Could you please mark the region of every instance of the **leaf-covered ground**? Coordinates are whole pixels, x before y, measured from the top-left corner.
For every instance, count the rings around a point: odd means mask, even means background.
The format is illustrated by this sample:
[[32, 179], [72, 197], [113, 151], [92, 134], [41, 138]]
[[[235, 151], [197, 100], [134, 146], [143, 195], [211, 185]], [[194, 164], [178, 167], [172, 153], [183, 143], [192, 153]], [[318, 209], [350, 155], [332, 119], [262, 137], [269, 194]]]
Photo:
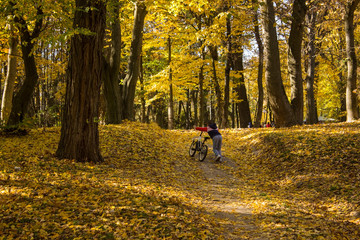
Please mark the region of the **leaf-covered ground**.
[[240, 129], [222, 131], [224, 139], [223, 148], [225, 157], [225, 163], [215, 164], [211, 150], [203, 163], [188, 156], [188, 148], [192, 137], [198, 136], [196, 131], [162, 130], [154, 124], [125, 123], [120, 126], [101, 126], [101, 150], [106, 162], [97, 165], [77, 163], [71, 160], [57, 160], [54, 156], [59, 138], [59, 128], [31, 130], [29, 135], [19, 137], [0, 135], [0, 239], [360, 239], [360, 145], [360, 123], [325, 124], [321, 125], [278, 129]]

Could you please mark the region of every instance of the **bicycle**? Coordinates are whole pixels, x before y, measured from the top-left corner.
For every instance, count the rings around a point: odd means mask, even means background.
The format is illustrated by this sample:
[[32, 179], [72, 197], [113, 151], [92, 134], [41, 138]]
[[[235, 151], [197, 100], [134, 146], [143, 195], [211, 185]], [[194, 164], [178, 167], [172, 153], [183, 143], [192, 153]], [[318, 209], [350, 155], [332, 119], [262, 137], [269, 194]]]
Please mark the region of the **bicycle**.
[[196, 153], [197, 150], [199, 153], [199, 161], [203, 161], [206, 157], [208, 149], [208, 146], [204, 143], [211, 137], [202, 137], [202, 133], [203, 133], [202, 131], [198, 137], [194, 137], [190, 146], [189, 153], [189, 154], [192, 158]]

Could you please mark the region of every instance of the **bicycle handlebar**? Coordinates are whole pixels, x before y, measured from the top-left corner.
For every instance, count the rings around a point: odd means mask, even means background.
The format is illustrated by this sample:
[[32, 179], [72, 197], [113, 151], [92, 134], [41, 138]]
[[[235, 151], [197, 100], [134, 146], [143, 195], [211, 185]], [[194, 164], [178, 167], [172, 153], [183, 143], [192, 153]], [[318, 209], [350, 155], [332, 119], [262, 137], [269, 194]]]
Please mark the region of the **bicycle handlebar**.
[[[200, 136], [200, 140], [203, 132], [200, 132], [202, 133], [197, 137], [193, 137], [193, 139], [198, 139], [198, 141]], [[205, 141], [211, 138], [209, 136], [205, 136], [207, 137], [204, 137]]]

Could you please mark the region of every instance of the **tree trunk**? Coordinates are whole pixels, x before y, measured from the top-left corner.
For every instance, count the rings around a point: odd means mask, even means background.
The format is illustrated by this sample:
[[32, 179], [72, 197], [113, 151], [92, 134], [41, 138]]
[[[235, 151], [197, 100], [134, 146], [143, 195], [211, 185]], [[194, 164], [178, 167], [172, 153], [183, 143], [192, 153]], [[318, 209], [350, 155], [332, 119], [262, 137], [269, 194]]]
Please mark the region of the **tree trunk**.
[[144, 86], [144, 76], [143, 63], [143, 59], [141, 56], [140, 71], [140, 75], [139, 77], [141, 89], [140, 97], [141, 101], [141, 122], [143, 123], [147, 123], [148, 121], [147, 117], [146, 116], [146, 102], [144, 94], [145, 93]]
[[302, 51], [302, 43], [303, 37], [304, 21], [307, 9], [306, 4], [305, 5], [306, 0], [295, 0], [293, 5], [292, 20], [290, 33], [288, 45], [288, 66], [290, 78], [291, 94], [291, 106], [294, 112], [295, 117], [298, 124], [303, 124], [304, 101], [302, 71], [301, 61], [302, 61], [301, 55]]
[[254, 24], [255, 26], [254, 31], [255, 37], [258, 47], [259, 56], [258, 71], [257, 81], [258, 85], [258, 97], [256, 109], [254, 127], [259, 127], [261, 126], [261, 122], [263, 109], [264, 96], [263, 83], [263, 71], [264, 53], [264, 49], [260, 35], [259, 25], [258, 14], [257, 10], [254, 11], [256, 11], [254, 15]]
[[307, 14], [308, 36], [309, 40], [308, 47], [308, 54], [306, 83], [306, 101], [307, 105], [306, 122], [308, 124], [314, 124], [318, 123], [317, 109], [315, 100], [314, 87], [316, 57], [315, 32], [317, 13], [313, 10], [311, 13]]
[[337, 31], [339, 38], [339, 46], [337, 55], [337, 59], [332, 59], [332, 66], [335, 68], [339, 68], [338, 75], [339, 80], [337, 83], [337, 91], [340, 97], [340, 121], [346, 121], [347, 118], [346, 113], [347, 108], [346, 99], [346, 94], [347, 80], [345, 71], [346, 67], [346, 62], [342, 61], [347, 58], [346, 57], [346, 43], [344, 37], [344, 28], [340, 26], [337, 27]]
[[174, 108], [173, 91], [172, 78], [171, 59], [171, 39], [169, 35], [168, 40], [168, 56], [169, 74], [169, 93], [168, 118], [168, 127], [169, 129], [173, 129], [174, 125]]
[[7, 73], [5, 81], [3, 94], [2, 96], [0, 120], [5, 124], [7, 124], [12, 107], [13, 94], [17, 72], [17, 57], [18, 53], [17, 49], [18, 45], [18, 38], [15, 34], [14, 32], [13, 25], [9, 23], [9, 28], [10, 36], [9, 41], [8, 64]]
[[249, 103], [247, 96], [246, 86], [245, 85], [245, 81], [243, 73], [244, 69], [243, 64], [243, 52], [241, 47], [236, 47], [236, 48], [238, 52], [234, 54], [233, 53], [234, 70], [239, 72], [240, 74], [240, 78], [239, 78], [234, 81], [235, 88], [236, 94], [237, 92], [239, 102], [237, 104], [238, 108], [239, 120], [239, 127], [242, 128], [247, 128], [250, 121], [251, 122], [252, 122], [250, 110]]
[[221, 127], [225, 128], [229, 127], [228, 118], [229, 113], [230, 97], [230, 75], [232, 59], [231, 58], [232, 51], [231, 40], [231, 15], [228, 15], [226, 20], [226, 24], [227, 32], [226, 30], [227, 46], [227, 55], [225, 71], [225, 82], [224, 95], [224, 99], [223, 114]]
[[[102, 162], [103, 159], [100, 153], [99, 144], [98, 122], [100, 89], [102, 78], [103, 56], [102, 54], [104, 41], [106, 8], [104, 1], [76, 0], [76, 8], [73, 26], [76, 29], [86, 29], [95, 34], [75, 34], [71, 40], [69, 66], [68, 64], [65, 102], [60, 140], [56, 154], [58, 158], [76, 159], [79, 162]], [[87, 12], [82, 9], [89, 9]]]
[[264, 42], [265, 58], [266, 62], [265, 67], [265, 76], [270, 106], [274, 116], [275, 123], [277, 127], [286, 127], [295, 125], [297, 122], [293, 111], [286, 95], [281, 76], [279, 50], [276, 31], [275, 24], [275, 15], [274, 8], [272, 0], [262, 0], [261, 11], [263, 16], [262, 23], [264, 31]]
[[[21, 42], [22, 56], [24, 62], [25, 74], [25, 78], [24, 82], [19, 91], [15, 95], [13, 100], [13, 104], [7, 125], [18, 125], [24, 119], [34, 91], [39, 77], [38, 78], [37, 68], [33, 51], [34, 45], [34, 41], [39, 35], [42, 30], [43, 20], [44, 17], [41, 5], [37, 9], [37, 15], [38, 17], [35, 23], [32, 33], [29, 32], [27, 23], [22, 17], [18, 16], [14, 13], [14, 21], [17, 23], [20, 35]], [[15, 11], [15, 5], [12, 1], [11, 4], [13, 8], [12, 11]]]
[[186, 129], [190, 129], [191, 128], [190, 124], [191, 112], [191, 104], [190, 95], [190, 91], [188, 88], [187, 93], [186, 109], [185, 113], [186, 115]]
[[218, 60], [218, 56], [217, 47], [213, 46], [209, 46], [210, 52], [211, 52], [212, 62], [213, 79], [213, 83], [215, 88], [216, 102], [217, 103], [216, 114], [217, 120], [219, 124], [219, 127], [223, 128], [225, 126], [222, 126], [223, 113], [223, 103], [221, 94], [221, 90], [217, 76], [216, 65], [216, 61]]
[[144, 23], [145, 17], [147, 13], [145, 4], [143, 0], [139, 0], [136, 2], [135, 11], [134, 24], [132, 36], [131, 49], [130, 55], [128, 63], [127, 74], [124, 80], [123, 91], [123, 102], [124, 106], [123, 117], [125, 119], [131, 120], [135, 120], [134, 105], [135, 94], [137, 81], [139, 76], [140, 66], [140, 57], [142, 50], [142, 43]]
[[166, 104], [163, 98], [158, 98], [154, 104], [155, 108], [155, 115], [156, 123], [162, 128], [166, 128], [167, 126], [167, 119], [166, 108]]
[[194, 110], [193, 125], [197, 126], [202, 124], [199, 124], [198, 109], [198, 99], [197, 94], [198, 96], [198, 91], [193, 90], [191, 93], [192, 105], [192, 107]]
[[359, 4], [360, 0], [352, 0], [346, 5], [345, 10], [346, 10], [345, 17], [345, 26], [346, 44], [347, 64], [348, 72], [347, 76], [346, 93], [346, 103], [347, 121], [350, 122], [358, 119], [359, 115], [357, 103], [357, 95], [355, 91], [357, 87], [357, 62], [355, 49], [354, 44], [354, 13], [358, 4]]
[[232, 123], [231, 127], [234, 128], [235, 128], [236, 124], [235, 126], [236, 122], [235, 123], [236, 119], [235, 117], [236, 109], [236, 104], [233, 102], [232, 101], [231, 108], [232, 106], [231, 117]]
[[120, 7], [116, 1], [112, 4], [113, 8], [110, 14], [112, 14], [111, 33], [111, 44], [109, 52], [107, 57], [104, 61], [104, 73], [103, 77], [104, 85], [104, 94], [106, 106], [106, 120], [105, 120], [107, 124], [119, 124], [122, 119], [122, 105], [121, 98], [120, 77], [119, 72], [120, 68], [121, 56], [121, 30], [119, 16], [118, 18]]
[[[199, 77], [199, 125], [202, 126], [205, 124], [205, 114], [206, 108], [205, 103], [204, 84], [204, 66], [203, 64], [200, 68]], [[202, 60], [205, 60], [205, 52], [203, 48], [201, 52]]]

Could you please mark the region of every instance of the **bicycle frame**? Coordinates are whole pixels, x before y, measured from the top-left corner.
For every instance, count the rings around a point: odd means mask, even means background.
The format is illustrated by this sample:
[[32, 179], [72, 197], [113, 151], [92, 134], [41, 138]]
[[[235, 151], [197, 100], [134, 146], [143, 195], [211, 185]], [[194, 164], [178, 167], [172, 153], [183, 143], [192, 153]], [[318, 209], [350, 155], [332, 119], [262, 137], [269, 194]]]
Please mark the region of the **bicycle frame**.
[[199, 161], [203, 161], [206, 157], [208, 149], [208, 146], [205, 144], [206, 140], [210, 139], [210, 137], [202, 137], [202, 133], [204, 132], [201, 132], [199, 136], [192, 139], [192, 142], [190, 146], [189, 153], [189, 154], [192, 158], [196, 153], [197, 151], [199, 154]]
[[200, 135], [198, 137], [194, 137], [193, 140], [197, 139], [196, 140], [196, 151], [200, 151], [202, 145], [205, 144], [206, 140], [210, 139], [210, 137], [202, 137], [203, 132], [201, 131]]

